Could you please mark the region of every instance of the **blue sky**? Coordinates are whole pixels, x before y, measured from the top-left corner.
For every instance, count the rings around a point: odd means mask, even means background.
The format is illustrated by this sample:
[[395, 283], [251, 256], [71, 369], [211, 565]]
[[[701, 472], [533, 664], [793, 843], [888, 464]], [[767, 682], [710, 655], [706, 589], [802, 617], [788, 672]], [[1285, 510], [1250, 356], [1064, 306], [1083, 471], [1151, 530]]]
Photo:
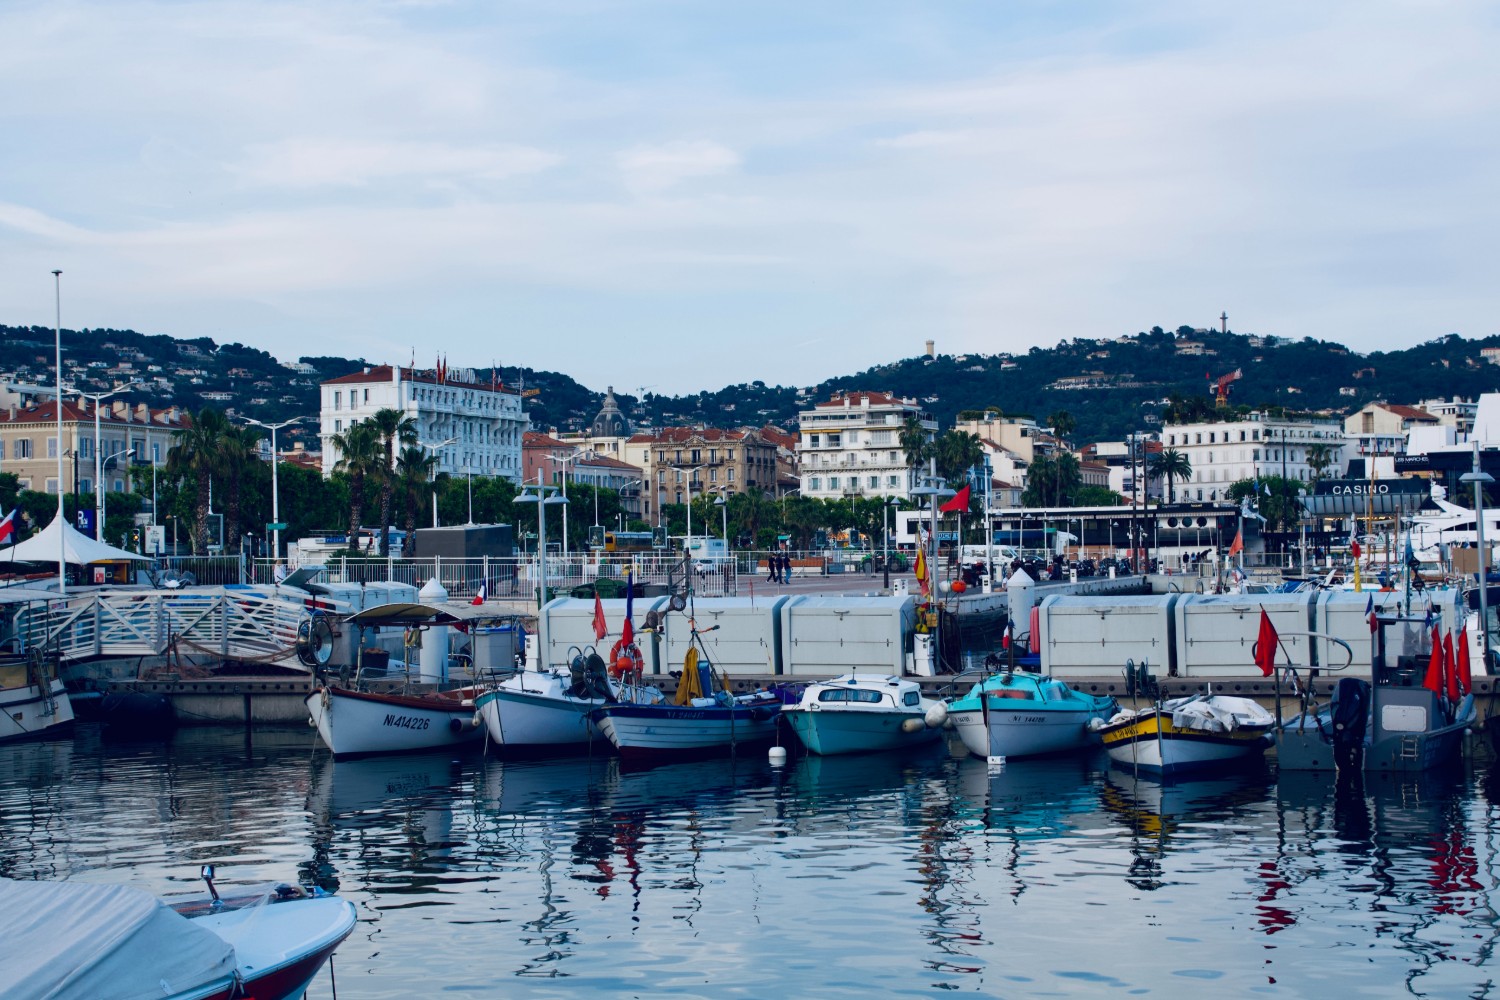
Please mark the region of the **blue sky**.
[[589, 386], [679, 392], [750, 380], [801, 385], [917, 354], [928, 337], [945, 353], [1019, 351], [1073, 337], [1109, 337], [1157, 325], [1208, 325], [1225, 309], [1238, 331], [1334, 338], [1361, 350], [1402, 347], [1454, 332], [1479, 338], [1500, 330], [1494, 265], [1500, 123], [1500, 8], [1478, 3], [927, 3], [487, 2], [235, 3], [15, 0], [0, 7], [0, 323], [52, 323], [51, 269], [63, 269], [63, 324], [242, 341], [278, 355], [333, 354], [425, 363], [441, 350], [454, 365], [514, 364], [566, 372]]

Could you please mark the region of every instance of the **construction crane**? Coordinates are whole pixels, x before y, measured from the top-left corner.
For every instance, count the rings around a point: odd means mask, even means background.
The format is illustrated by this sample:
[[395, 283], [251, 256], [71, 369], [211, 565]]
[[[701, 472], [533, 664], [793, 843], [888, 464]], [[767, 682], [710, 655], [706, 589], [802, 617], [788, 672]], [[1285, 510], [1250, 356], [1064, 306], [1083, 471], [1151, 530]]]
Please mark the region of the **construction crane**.
[[1211, 373], [1206, 376], [1208, 383], [1208, 391], [1215, 396], [1215, 405], [1219, 408], [1227, 407], [1231, 384], [1242, 377], [1242, 369], [1236, 369], [1235, 371], [1215, 379]]

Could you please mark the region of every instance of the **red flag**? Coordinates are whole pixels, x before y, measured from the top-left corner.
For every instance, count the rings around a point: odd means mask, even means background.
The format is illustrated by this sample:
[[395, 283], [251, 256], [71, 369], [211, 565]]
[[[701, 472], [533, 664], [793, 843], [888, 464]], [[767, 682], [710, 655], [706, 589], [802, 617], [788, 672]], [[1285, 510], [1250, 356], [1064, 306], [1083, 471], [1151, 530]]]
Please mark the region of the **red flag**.
[[1243, 541], [1242, 530], [1236, 532], [1236, 535], [1226, 555], [1231, 558], [1237, 554], [1243, 552]]
[[930, 591], [930, 583], [928, 576], [925, 553], [919, 542], [915, 564], [915, 577], [919, 584], [922, 596], [927, 597]]
[[606, 635], [608, 631], [602, 606], [602, 602], [599, 595], [596, 590], [595, 603], [592, 622], [596, 640], [602, 640]]
[[1275, 668], [1275, 658], [1279, 637], [1266, 612], [1262, 608], [1259, 630], [1255, 648], [1255, 662], [1262, 672], [1263, 676], [1271, 676]]
[[633, 576], [631, 569], [627, 568], [626, 573], [626, 582], [625, 613], [622, 628], [621, 646], [629, 646], [633, 641], [633, 601], [634, 597]]
[[1424, 677], [1423, 686], [1441, 697], [1444, 690], [1442, 642], [1439, 628], [1435, 625], [1432, 631], [1432, 647], [1428, 667]]
[[1466, 695], [1471, 692], [1471, 665], [1466, 624], [1460, 631], [1456, 646], [1456, 678], [1461, 693]]
[[1457, 702], [1459, 697], [1458, 687], [1457, 670], [1455, 662], [1452, 633], [1450, 632], [1444, 635], [1444, 664], [1445, 686], [1448, 699], [1452, 702]]
[[939, 507], [939, 512], [962, 512], [967, 511], [970, 503], [971, 487], [967, 483], [956, 495]]
[[1351, 540], [1351, 549], [1352, 557], [1357, 561], [1361, 556], [1361, 546], [1357, 540]]

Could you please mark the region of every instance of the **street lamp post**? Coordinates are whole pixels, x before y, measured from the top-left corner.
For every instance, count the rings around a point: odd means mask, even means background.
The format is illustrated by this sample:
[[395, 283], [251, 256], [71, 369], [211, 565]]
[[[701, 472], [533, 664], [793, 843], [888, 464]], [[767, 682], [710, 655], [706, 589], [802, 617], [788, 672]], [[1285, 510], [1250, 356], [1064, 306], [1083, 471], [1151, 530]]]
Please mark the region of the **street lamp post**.
[[[280, 525], [279, 508], [279, 481], [278, 477], [279, 457], [276, 440], [277, 431], [281, 428], [300, 422], [304, 418], [299, 417], [274, 424], [268, 424], [258, 420], [247, 418], [247, 423], [271, 430], [272, 471], [273, 475], [273, 506], [272, 519], [275, 524]], [[274, 528], [273, 560], [279, 562], [281, 557], [280, 538], [280, 527]], [[153, 524], [155, 517], [155, 465], [153, 461]]]
[[[446, 446], [457, 443], [457, 437], [452, 437], [436, 444], [419, 441], [419, 446], [427, 450], [435, 453]], [[434, 529], [439, 527], [437, 492], [435, 486], [435, 472], [432, 482], [432, 516]]]
[[686, 534], [685, 551], [691, 553], [692, 534], [691, 529], [691, 507], [693, 480], [693, 474], [707, 466], [700, 465], [689, 468], [670, 466], [668, 468], [687, 475]]
[[[97, 540], [105, 541], [104, 528], [105, 507], [103, 490], [97, 490], [97, 515], [98, 521], [95, 527], [95, 536]], [[136, 453], [133, 447], [111, 454], [100, 464], [106, 466], [122, 456]], [[96, 482], [96, 490], [98, 485]]]
[[[546, 542], [545, 505], [568, 504], [566, 495], [547, 496], [548, 490], [559, 490], [559, 487], [541, 482], [542, 474], [538, 472], [538, 484], [534, 487], [528, 485], [522, 495], [515, 498], [514, 503], [537, 503], [538, 521], [538, 555], [539, 609], [544, 605], [547, 595]], [[541, 648], [544, 655], [546, 647], [544, 633]], [[546, 628], [545, 616], [542, 616], [541, 627]]]
[[60, 596], [66, 596], [66, 539], [64, 529], [63, 456], [62, 411], [63, 407], [60, 323], [60, 280], [61, 270], [54, 270], [56, 313], [55, 335], [56, 339], [56, 423], [57, 482], [58, 502], [56, 515], [59, 539], [58, 584]]
[[93, 401], [94, 420], [95, 482], [95, 502], [96, 516], [95, 535], [96, 539], [103, 539], [104, 501], [103, 478], [104, 474], [101, 445], [101, 420], [100, 407], [101, 401], [142, 382], [138, 379], [134, 379], [129, 382], [102, 393], [79, 393], [80, 395]]
[[893, 507], [899, 503], [899, 499], [895, 497], [887, 497], [883, 503], [885, 517], [883, 521], [883, 549], [884, 589], [890, 590], [890, 568], [889, 537], [891, 530], [891, 514]]
[[1489, 671], [1490, 657], [1490, 633], [1488, 623], [1487, 596], [1487, 556], [1484, 532], [1483, 487], [1494, 481], [1493, 477], [1481, 470], [1480, 443], [1476, 440], [1473, 445], [1472, 471], [1460, 477], [1460, 481], [1472, 483], [1474, 490], [1474, 503], [1478, 550], [1478, 584], [1482, 661], [1485, 673]]

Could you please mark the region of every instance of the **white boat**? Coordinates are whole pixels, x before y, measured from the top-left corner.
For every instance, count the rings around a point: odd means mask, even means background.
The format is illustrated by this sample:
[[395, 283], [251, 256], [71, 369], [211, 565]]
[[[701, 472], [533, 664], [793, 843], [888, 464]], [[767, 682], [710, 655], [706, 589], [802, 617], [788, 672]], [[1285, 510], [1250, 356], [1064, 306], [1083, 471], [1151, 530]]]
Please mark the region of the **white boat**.
[[369, 692], [325, 684], [305, 698], [310, 718], [325, 745], [339, 758], [377, 754], [412, 752], [456, 747], [477, 741], [485, 731], [477, 719], [474, 699], [482, 690], [471, 686], [426, 694]]
[[943, 703], [923, 697], [918, 683], [895, 676], [847, 674], [831, 680], [808, 685], [797, 704], [785, 706], [781, 713], [810, 752], [821, 755], [879, 751], [934, 743], [940, 736], [948, 713]]
[[69, 731], [74, 720], [72, 705], [63, 683], [39, 656], [19, 655], [0, 658], [0, 742], [60, 736]]
[[479, 695], [474, 701], [493, 744], [510, 749], [561, 749], [586, 746], [604, 737], [590, 717], [595, 708], [615, 703], [661, 704], [665, 699], [658, 688], [642, 683], [639, 671], [611, 671], [594, 652], [578, 651], [567, 669], [521, 671]]
[[1089, 727], [1094, 720], [1105, 720], [1120, 709], [1113, 697], [1082, 694], [1058, 679], [1027, 673], [1004, 671], [975, 684], [968, 694], [948, 704], [948, 717], [971, 754], [984, 758], [1033, 756], [1076, 751], [1098, 746], [1099, 738]]
[[156, 997], [165, 1000], [286, 1000], [302, 996], [319, 970], [356, 924], [356, 910], [348, 901], [331, 897], [307, 898], [215, 910], [191, 920], [144, 892], [128, 886], [0, 880], [0, 979], [5, 997], [57, 1000], [97, 1000], [101, 998]]
[[1258, 760], [1272, 744], [1275, 718], [1252, 699], [1208, 693], [1179, 698], [1140, 709], [1122, 711], [1095, 727], [1112, 761], [1118, 765], [1167, 775], [1192, 770], [1224, 769]]

